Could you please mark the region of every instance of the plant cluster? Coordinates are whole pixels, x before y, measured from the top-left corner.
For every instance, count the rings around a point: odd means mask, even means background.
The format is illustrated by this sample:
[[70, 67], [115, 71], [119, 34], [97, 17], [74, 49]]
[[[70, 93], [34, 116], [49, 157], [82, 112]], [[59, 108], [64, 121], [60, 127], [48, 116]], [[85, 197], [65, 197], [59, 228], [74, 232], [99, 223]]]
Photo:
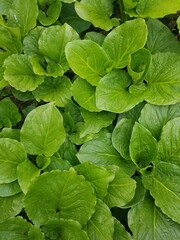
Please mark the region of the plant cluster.
[[[47, 239], [78, 240], [147, 240], [151, 239], [176, 240], [180, 238], [180, 68], [180, 44], [174, 35], [163, 22], [159, 20], [170, 14], [175, 14], [180, 8], [180, 0], [80, 0], [0, 0], [0, 181], [0, 239], [35, 240]], [[177, 15], [177, 35], [180, 20]]]

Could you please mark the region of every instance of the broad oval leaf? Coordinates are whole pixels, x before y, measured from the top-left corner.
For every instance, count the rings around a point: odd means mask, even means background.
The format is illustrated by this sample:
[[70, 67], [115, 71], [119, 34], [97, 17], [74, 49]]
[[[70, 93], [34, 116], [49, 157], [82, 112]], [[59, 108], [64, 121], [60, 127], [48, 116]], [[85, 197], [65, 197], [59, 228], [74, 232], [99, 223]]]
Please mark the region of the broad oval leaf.
[[128, 220], [129, 226], [132, 232], [135, 239], [140, 239], [147, 240], [151, 239], [156, 240], [160, 240], [169, 239], [178, 240], [180, 235], [180, 231], [179, 224], [178, 224], [174, 222], [168, 217], [164, 214], [162, 212], [154, 203], [153, 199], [148, 195], [147, 195], [144, 201], [141, 202], [130, 210], [128, 213]]
[[110, 182], [107, 193], [106, 198], [105, 196], [104, 201], [109, 207], [110, 208], [117, 207], [121, 207], [125, 205], [129, 202], [131, 201], [134, 196], [136, 187], [136, 181], [126, 174], [122, 169], [117, 166], [106, 166], [106, 168], [110, 173], [114, 173], [115, 175], [115, 177], [112, 182]]
[[79, 35], [77, 33], [72, 27], [65, 23], [65, 24], [61, 26], [59, 25], [51, 26], [45, 29], [42, 33], [38, 41], [39, 49], [42, 54], [47, 58], [55, 62], [60, 64], [65, 72], [69, 69], [69, 66], [66, 59], [65, 54], [65, 47], [68, 42], [79, 39]]
[[16, 105], [14, 103], [10, 98], [5, 98], [0, 101], [0, 128], [4, 127], [11, 128], [13, 126], [14, 126], [21, 120], [21, 116]]
[[40, 155], [44, 154], [45, 155], [50, 156], [54, 154], [59, 148], [61, 146], [65, 139], [65, 130], [63, 124], [63, 120], [61, 115], [57, 108], [55, 107], [53, 103], [49, 103], [44, 105], [43, 105], [36, 108], [30, 112], [27, 116], [21, 129], [20, 135], [21, 137], [21, 141], [24, 145], [26, 150], [29, 154]]
[[[29, 188], [28, 192], [25, 197], [25, 208], [28, 215], [32, 222], [38, 225], [42, 225], [46, 224], [49, 220], [53, 220], [62, 218], [67, 219], [72, 219], [78, 221], [82, 225], [86, 224], [92, 215], [94, 211], [96, 200], [93, 189], [90, 183], [84, 179], [84, 177], [76, 174], [76, 173], [72, 168], [68, 171], [63, 171], [55, 170], [41, 175], [33, 182]], [[36, 205], [33, 203], [36, 202]]]
[[149, 104], [147, 103], [143, 108], [141, 112], [141, 114], [138, 120], [141, 125], [148, 129], [157, 140], [158, 142], [160, 138], [163, 126], [170, 120], [171, 120], [177, 117], [180, 117], [180, 103], [175, 104], [171, 105], [164, 106], [160, 106]]
[[113, 240], [114, 223], [113, 218], [111, 214], [110, 210], [106, 204], [102, 201], [98, 199], [96, 206], [95, 211], [91, 218], [84, 227], [85, 232], [86, 231], [89, 238], [89, 239], [98, 240]]
[[8, 219], [15, 216], [20, 213], [24, 206], [24, 194], [22, 193], [21, 193], [8, 197], [0, 197], [0, 211], [1, 213], [0, 218], [0, 222], [3, 222]]
[[87, 162], [91, 162], [99, 166], [115, 165], [118, 166], [124, 170], [127, 174], [131, 175], [135, 172], [135, 167], [132, 161], [128, 161], [124, 160], [112, 145], [111, 138], [111, 134], [107, 134], [105, 135], [100, 137], [96, 139], [91, 140], [83, 144], [80, 149], [77, 155], [78, 158], [81, 163]]
[[143, 97], [141, 93], [141, 96], [140, 94], [136, 96], [130, 93], [128, 89], [131, 83], [131, 79], [127, 72], [123, 70], [113, 70], [113, 71], [109, 73], [102, 78], [101, 79], [96, 89], [96, 104], [99, 109], [108, 111], [116, 113], [121, 113], [129, 110], [142, 101], [143, 101]]
[[107, 68], [111, 67], [111, 62], [108, 56], [104, 50], [98, 44], [91, 40], [77, 40], [67, 44], [65, 51], [66, 53], [66, 57], [70, 66], [75, 73], [81, 77], [87, 80], [91, 85], [96, 86], [100, 80], [100, 78], [106, 74], [106, 72]]
[[147, 85], [147, 89], [144, 95], [145, 100], [150, 103], [152, 104], [161, 105], [168, 105], [176, 103], [180, 101], [180, 67], [179, 69], [180, 61], [180, 55], [179, 55], [175, 53], [168, 52], [164, 53], [157, 53], [152, 56], [152, 61], [148, 72], [146, 76]]
[[167, 162], [180, 166], [180, 117], [171, 120], [163, 127], [160, 141], [158, 143], [158, 155], [157, 160], [159, 161], [163, 161]]
[[155, 167], [154, 171], [150, 174], [144, 174], [142, 179], [143, 181], [144, 186], [148, 189], [155, 200], [155, 204], [168, 216], [173, 220], [176, 222], [180, 223], [180, 187], [179, 183], [180, 181], [180, 166], [177, 166], [173, 164], [165, 162], [159, 162]]
[[129, 150], [130, 148], [130, 155], [132, 160], [138, 167], [143, 168], [147, 167], [152, 161], [154, 161], [157, 155], [158, 144], [157, 143], [156, 139], [152, 136], [151, 132], [140, 124], [136, 122], [133, 128], [132, 134], [131, 136]]
[[83, 230], [82, 229], [80, 224], [79, 223], [79, 222], [72, 220], [73, 219], [67, 220], [62, 218], [58, 220], [47, 221], [49, 222], [47, 224], [43, 226], [43, 232], [45, 233], [46, 239], [59, 239], [59, 237], [63, 240], [70, 239], [89, 240], [87, 235], [85, 231]]
[[28, 56], [26, 55], [14, 54], [10, 56], [5, 60], [4, 65], [5, 68], [4, 75], [5, 80], [13, 87], [18, 90], [23, 91], [21, 92], [31, 91], [38, 87], [38, 85], [42, 83], [44, 81], [44, 77], [42, 76], [38, 76], [34, 73]]
[[0, 183], [9, 183], [15, 181], [17, 178], [17, 166], [27, 158], [27, 155], [24, 148], [22, 144], [15, 140], [7, 138], [0, 138]]
[[123, 68], [128, 65], [129, 59], [131, 54], [144, 47], [145, 44], [147, 39], [147, 28], [146, 24], [144, 20], [139, 18], [140, 19], [136, 19], [129, 21], [127, 21], [121, 25], [112, 30], [106, 37], [102, 46], [103, 48], [111, 58], [112, 59], [114, 64], [112, 65], [116, 68]]
[[71, 86], [72, 86], [71, 82], [69, 78], [65, 76], [61, 76], [56, 78], [46, 77], [43, 83], [34, 91], [33, 90], [33, 95], [34, 95], [37, 101], [44, 100], [42, 101], [49, 102], [54, 102], [56, 106], [63, 107], [70, 101], [71, 97]]
[[90, 84], [90, 83], [83, 79], [79, 77], [78, 78], [77, 77], [73, 83], [72, 88], [72, 93], [73, 97], [78, 104], [85, 109], [91, 112], [96, 112], [101, 111], [97, 108], [96, 104], [95, 95], [95, 90], [96, 88]]
[[19, 185], [17, 180], [15, 181], [10, 183], [0, 184], [0, 197], [9, 197], [17, 194], [21, 192], [21, 189]]
[[15, 218], [11, 218], [1, 223], [0, 224], [0, 233], [1, 239], [8, 239], [10, 240], [15, 239], [28, 240], [26, 239], [33, 240], [44, 240], [43, 234], [40, 229], [36, 226], [34, 226], [21, 217], [13, 217]]
[[98, 166], [89, 162], [85, 162], [75, 166], [75, 171], [76, 169], [77, 173], [84, 176], [86, 180], [90, 182], [94, 189], [97, 198], [102, 199], [106, 196], [109, 183], [113, 180], [114, 176], [114, 174], [109, 173], [105, 168]]

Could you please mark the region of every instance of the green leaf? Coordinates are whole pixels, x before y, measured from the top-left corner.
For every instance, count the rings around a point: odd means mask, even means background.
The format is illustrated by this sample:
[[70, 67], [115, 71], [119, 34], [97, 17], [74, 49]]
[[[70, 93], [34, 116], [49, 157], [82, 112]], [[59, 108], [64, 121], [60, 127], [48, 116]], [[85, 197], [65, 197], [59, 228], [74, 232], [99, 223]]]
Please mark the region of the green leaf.
[[147, 90], [144, 95], [145, 100], [150, 103], [158, 105], [168, 105], [173, 104], [180, 101], [180, 90], [179, 92], [180, 84], [180, 78], [179, 80], [180, 70], [179, 66], [180, 62], [180, 55], [173, 53], [168, 52], [166, 53], [157, 53], [152, 56], [152, 60], [149, 71], [148, 72], [146, 76], [147, 86]]
[[150, 190], [151, 195], [155, 198], [155, 204], [159, 207], [160, 207], [163, 212], [174, 221], [180, 223], [180, 187], [179, 183], [180, 181], [180, 167], [170, 163], [164, 162], [160, 162], [160, 163], [156, 165], [154, 171], [150, 174], [144, 174], [142, 179], [143, 181], [144, 186], [149, 190]]
[[77, 77], [73, 83], [72, 88], [72, 93], [73, 97], [78, 104], [85, 109], [92, 112], [94, 111], [97, 112], [100, 110], [96, 107], [95, 92], [95, 87], [93, 86], [85, 80], [79, 77], [78, 78]]
[[109, 173], [105, 168], [95, 165], [89, 162], [85, 162], [76, 166], [75, 165], [75, 170], [76, 170], [78, 174], [83, 175], [87, 181], [89, 181], [93, 187], [97, 198], [102, 199], [106, 196], [109, 183], [113, 180], [114, 176], [114, 174]]
[[151, 54], [147, 49], [143, 48], [134, 53], [130, 56], [130, 61], [127, 68], [128, 70], [129, 75], [131, 76], [134, 84], [136, 84], [140, 83], [144, 81], [144, 77], [148, 70], [150, 65], [151, 59]]
[[5, 98], [0, 101], [0, 128], [5, 127], [10, 127], [14, 126], [21, 120], [21, 116], [16, 105], [12, 102], [10, 98]]
[[180, 116], [180, 103], [177, 103], [177, 104], [166, 106], [159, 106], [155, 105], [147, 104], [142, 109], [140, 118], [138, 119], [139, 123], [149, 130], [155, 138], [156, 138], [158, 142], [161, 136], [161, 132], [163, 127], [168, 121]]
[[157, 160], [159, 161], [163, 161], [167, 162], [180, 166], [180, 117], [174, 119], [169, 121], [163, 128], [162, 130], [160, 142], [159, 140], [158, 144], [158, 155]]
[[8, 197], [0, 197], [0, 213], [1, 211], [0, 219], [0, 223], [3, 222], [9, 218], [13, 217], [20, 213], [24, 206], [24, 195], [21, 193]]
[[108, 56], [102, 48], [98, 44], [91, 40], [77, 40], [67, 44], [65, 51], [66, 53], [66, 57], [70, 66], [75, 73], [81, 77], [87, 80], [91, 85], [96, 86], [100, 80], [100, 78], [106, 74], [106, 70], [111, 66], [111, 62]]
[[[62, 218], [66, 219], [70, 219], [78, 221], [82, 225], [86, 224], [86, 223], [90, 218], [94, 211], [96, 200], [92, 187], [89, 182], [85, 180], [83, 176], [78, 176], [72, 168], [68, 171], [64, 171], [62, 172], [58, 170], [51, 171], [50, 173], [45, 173], [39, 176], [36, 181], [32, 183], [25, 197], [25, 208], [29, 218], [32, 222], [38, 225], [42, 225], [46, 224], [48, 220], [54, 220]], [[36, 203], [34, 206], [34, 202]]]
[[107, 31], [114, 27], [115, 26], [119, 25], [119, 22], [117, 18], [110, 18], [113, 12], [113, 6], [112, 1], [106, 0], [98, 0], [100, 1], [92, 0], [81, 0], [80, 2], [76, 2], [75, 5], [75, 9], [78, 15], [83, 19], [90, 22], [96, 27], [98, 27]]
[[[61, 0], [48, 1], [48, 0], [47, 1], [43, 1], [42, 7], [40, 3], [42, 1], [38, 1], [39, 8], [39, 12], [38, 19], [41, 24], [45, 26], [48, 26], [54, 23], [58, 20], [61, 11], [62, 5]], [[46, 9], [47, 7], [47, 10], [44, 10], [44, 8]], [[45, 4], [43, 3], [45, 2]]]
[[27, 1], [21, 0], [14, 0], [12, 4], [12, 8], [13, 10], [10, 16], [10, 18], [9, 20], [11, 24], [19, 27], [21, 32], [21, 35], [24, 36], [32, 29], [35, 27], [38, 13], [37, 1], [35, 0], [25, 0]]
[[3, 128], [1, 132], [0, 133], [0, 138], [8, 138], [13, 139], [19, 141], [20, 141], [20, 129]]
[[85, 232], [86, 231], [89, 238], [89, 239], [98, 240], [112, 240], [114, 228], [114, 223], [113, 218], [111, 214], [110, 210], [106, 204], [102, 201], [98, 199], [96, 206], [95, 211], [91, 218], [84, 227]]
[[80, 136], [81, 138], [87, 136], [85, 135], [97, 133], [103, 128], [107, 127], [112, 123], [116, 116], [115, 114], [109, 112], [105, 112], [103, 111], [98, 113], [92, 112], [86, 111], [88, 110], [81, 109], [81, 114], [83, 118], [85, 123], [80, 133]]
[[161, 21], [157, 19], [153, 19], [149, 18], [147, 21], [148, 32], [148, 36], [146, 44], [146, 46], [152, 54], [154, 54], [158, 52], [171, 52], [180, 53], [180, 44], [168, 27], [161, 22]]
[[17, 178], [17, 166], [27, 158], [27, 155], [24, 148], [22, 144], [15, 140], [7, 138], [0, 138], [0, 183], [10, 183], [16, 180]]
[[53, 103], [49, 103], [38, 107], [30, 112], [26, 118], [24, 123], [21, 129], [21, 141], [24, 145], [26, 150], [29, 154], [41, 155], [43, 154], [47, 156], [51, 156], [52, 155], [57, 151], [64, 141], [65, 139], [65, 132], [63, 124], [63, 120], [61, 115], [57, 108], [55, 107]]
[[143, 48], [147, 39], [147, 27], [145, 21], [142, 19], [133, 19], [135, 20], [127, 21], [121, 25], [112, 30], [106, 37], [103, 44], [103, 48], [111, 58], [112, 59], [114, 64], [112, 65], [116, 68], [123, 68], [128, 65], [129, 59], [131, 54], [142, 48]]
[[97, 32], [93, 31], [95, 32], [91, 31], [90, 33], [90, 31], [86, 33], [84, 38], [88, 40], [91, 40], [97, 43], [98, 43], [101, 47], [104, 41], [105, 37], [102, 33]]
[[124, 118], [120, 120], [115, 127], [112, 134], [112, 143], [115, 149], [120, 153], [123, 158], [127, 160], [131, 160], [131, 158], [129, 152], [129, 148], [131, 135], [134, 124], [134, 122], [132, 119], [128, 119]]
[[18, 165], [17, 170], [17, 174], [18, 182], [24, 194], [26, 194], [28, 189], [30, 185], [32, 180], [36, 177], [40, 175], [40, 171], [30, 160], [26, 159], [26, 160], [22, 162], [22, 163]]
[[36, 100], [39, 101], [44, 100], [42, 101], [49, 102], [54, 102], [56, 106], [63, 107], [70, 101], [71, 97], [71, 82], [69, 78], [65, 76], [61, 76], [63, 77], [52, 78], [50, 77], [46, 77], [43, 83], [34, 91], [33, 90], [33, 95], [34, 95]]
[[126, 174], [120, 167], [116, 166], [106, 166], [106, 169], [111, 173], [115, 174], [115, 177], [112, 182], [110, 182], [107, 193], [106, 198], [105, 196], [104, 201], [109, 207], [110, 208], [117, 207], [121, 207], [125, 205], [130, 201], [131, 201], [134, 196], [136, 187], [136, 181]]
[[[84, 20], [78, 16], [75, 10], [74, 4], [71, 4], [67, 3], [62, 5], [62, 8], [60, 16], [60, 22], [64, 24], [65, 23], [69, 24], [69, 25], [79, 33], [84, 32], [82, 31], [88, 30], [91, 24], [90, 22]], [[64, 0], [63, 2], [65, 2]]]
[[7, 239], [11, 240], [15, 239], [28, 240], [26, 239], [33, 240], [43, 240], [44, 238], [42, 233], [41, 232], [40, 228], [39, 228], [36, 226], [34, 226], [21, 217], [16, 217], [9, 219], [1, 223], [0, 224], [0, 239]]
[[157, 155], [157, 149], [158, 147], [156, 139], [153, 137], [150, 131], [140, 124], [136, 122], [133, 128], [132, 134], [131, 136], [129, 150], [130, 148], [130, 155], [132, 160], [138, 167], [143, 168], [147, 167], [152, 161], [154, 161]]
[[126, 172], [130, 175], [134, 173], [134, 166], [131, 161], [127, 161], [122, 158], [112, 145], [111, 140], [111, 134], [107, 134], [105, 135], [100, 137], [96, 139], [91, 140], [86, 143], [83, 144], [77, 154], [78, 160], [82, 163], [86, 162], [90, 162], [95, 164], [99, 166], [116, 165], [123, 169]]
[[57, 170], [58, 169], [63, 171], [64, 170], [69, 170], [71, 166], [72, 165], [68, 162], [70, 161], [65, 160], [60, 157], [51, 156], [53, 157], [51, 157], [51, 161], [50, 163], [47, 167], [47, 168], [44, 169], [44, 171], [49, 172], [53, 170]]
[[45, 233], [46, 239], [60, 239], [60, 238], [65, 240], [66, 239], [75, 239], [84, 240], [88, 240], [87, 234], [83, 231], [79, 222], [75, 221], [71, 219], [69, 220], [64, 219], [61, 219], [57, 220], [53, 220], [48, 222], [47, 225], [43, 226], [43, 232]]
[[44, 81], [44, 77], [42, 76], [38, 76], [35, 74], [34, 73], [28, 56], [27, 55], [23, 55], [13, 54], [6, 59], [4, 63], [5, 70], [4, 75], [5, 80], [12, 86], [16, 89], [22, 91], [22, 92], [31, 91], [35, 89], [40, 84]]
[[175, 13], [179, 10], [180, 6], [180, 1], [178, 0], [171, 0], [173, 1], [165, 0], [150, 0], [152, 1], [145, 0], [141, 0], [140, 2], [139, 0], [135, 10], [135, 12], [139, 15], [137, 16], [146, 18], [144, 17], [158, 18], [162, 18], [167, 15]]
[[8, 197], [12, 196], [21, 192], [21, 189], [18, 183], [18, 181], [13, 181], [15, 182], [8, 183], [0, 184], [0, 197]]
[[42, 33], [38, 41], [39, 47], [40, 52], [47, 58], [56, 63], [59, 63], [62, 67], [65, 73], [69, 68], [69, 66], [66, 59], [65, 54], [65, 47], [68, 42], [79, 39], [79, 36], [75, 30], [67, 24], [65, 22], [65, 24], [61, 26], [59, 25], [51, 26], [45, 29]]
[[121, 240], [119, 239], [124, 240], [133, 240], [133, 239], [130, 234], [126, 231], [124, 226], [115, 218], [114, 219], [114, 227], [113, 240]]
[[180, 15], [177, 20], [177, 26], [179, 30], [180, 33]]
[[129, 92], [128, 87], [129, 87], [131, 83], [131, 79], [127, 72], [123, 70], [113, 70], [113, 71], [109, 73], [102, 78], [101, 79], [96, 89], [96, 104], [99, 109], [108, 111], [116, 113], [119, 113], [127, 111], [134, 107], [136, 105], [143, 100], [143, 98], [142, 94], [138, 96], [135, 96]]
[[155, 206], [153, 199], [148, 195], [147, 195], [144, 201], [140, 203], [131, 209], [130, 210], [128, 214], [128, 220], [129, 226], [131, 230], [133, 233], [133, 237], [136, 239], [150, 240], [148, 239], [159, 240], [170, 239], [177, 240], [179, 239], [180, 231], [179, 224], [178, 224], [174, 222], [168, 217], [164, 214], [162, 212], [159, 208]]

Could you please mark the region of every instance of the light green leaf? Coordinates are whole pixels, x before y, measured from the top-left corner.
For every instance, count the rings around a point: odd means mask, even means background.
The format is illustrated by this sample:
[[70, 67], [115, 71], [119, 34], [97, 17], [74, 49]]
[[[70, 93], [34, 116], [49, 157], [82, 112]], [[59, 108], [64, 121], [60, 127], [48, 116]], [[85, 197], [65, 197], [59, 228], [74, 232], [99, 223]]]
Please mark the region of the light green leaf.
[[89, 240], [86, 233], [82, 230], [81, 226], [78, 222], [71, 219], [70, 220], [62, 219], [62, 218], [58, 220], [53, 220], [48, 222], [47, 225], [43, 226], [43, 232], [45, 233], [46, 239], [61, 239], [59, 238], [66, 240], [70, 239]]
[[131, 230], [133, 233], [133, 237], [136, 239], [140, 239], [147, 240], [151, 239], [156, 240], [160, 240], [169, 239], [178, 240], [180, 235], [180, 231], [179, 224], [178, 224], [174, 222], [168, 217], [164, 214], [162, 212], [159, 208], [155, 206], [153, 199], [148, 195], [147, 195], [144, 201], [140, 203], [131, 209], [130, 210], [128, 214], [128, 220], [129, 226]]
[[40, 52], [47, 58], [56, 63], [59, 63], [62, 67], [65, 73], [69, 68], [69, 66], [66, 59], [65, 54], [65, 47], [68, 42], [79, 39], [79, 36], [75, 30], [67, 24], [65, 22], [65, 24], [61, 26], [59, 25], [51, 26], [45, 29], [42, 33], [38, 41], [39, 47]]
[[126, 231], [124, 226], [115, 218], [114, 219], [114, 227], [113, 240], [133, 240], [133, 239], [130, 234]]
[[133, 174], [135, 170], [134, 166], [131, 161], [127, 161], [122, 158], [112, 145], [111, 140], [111, 134], [107, 134], [103, 136], [101, 136], [96, 139], [91, 140], [83, 144], [77, 154], [78, 160], [82, 163], [86, 162], [90, 162], [95, 164], [99, 166], [116, 165], [123, 169], [129, 175]]
[[12, 196], [21, 192], [21, 189], [18, 183], [18, 181], [13, 181], [15, 182], [8, 183], [0, 184], [0, 197], [8, 197]]
[[161, 22], [161, 21], [157, 19], [153, 19], [149, 18], [147, 21], [148, 32], [148, 36], [146, 44], [146, 46], [152, 54], [154, 54], [158, 52], [171, 52], [180, 53], [180, 44], [168, 27]]
[[36, 157], [36, 165], [40, 170], [44, 170], [47, 166], [48, 167], [51, 161], [51, 158], [49, 156], [39, 155]]
[[21, 0], [14, 0], [12, 4], [12, 7], [13, 11], [11, 12], [9, 21], [14, 27], [14, 25], [19, 27], [21, 32], [21, 35], [24, 36], [32, 29], [35, 27], [38, 14], [38, 10], [37, 1], [35, 0], [25, 0], [27, 1]]
[[109, 173], [105, 168], [98, 166], [89, 162], [85, 162], [76, 166], [75, 167], [75, 171], [76, 169], [77, 173], [84, 176], [86, 180], [90, 182], [94, 189], [97, 198], [102, 199], [106, 196], [109, 183], [113, 180], [114, 176], [114, 174]]
[[150, 174], [144, 174], [142, 179], [143, 181], [144, 186], [148, 189], [155, 200], [155, 204], [159, 207], [160, 207], [163, 212], [174, 221], [180, 223], [180, 187], [179, 183], [180, 181], [180, 167], [170, 163], [164, 162], [160, 162], [160, 163], [156, 165], [154, 171]]
[[26, 150], [29, 154], [40, 155], [44, 154], [45, 155], [50, 156], [54, 154], [59, 148], [61, 146], [65, 139], [65, 132], [63, 124], [63, 120], [61, 115], [57, 108], [55, 107], [53, 103], [49, 103], [38, 107], [31, 111], [26, 118], [24, 123], [21, 129], [21, 141], [24, 145]]
[[1, 0], [0, 3], [0, 15], [4, 14], [8, 14], [8, 12], [11, 7], [12, 0]]
[[80, 133], [80, 136], [81, 138], [87, 136], [85, 135], [97, 133], [103, 128], [107, 127], [112, 123], [116, 116], [115, 114], [109, 112], [105, 112], [103, 111], [98, 113], [92, 112], [86, 111], [88, 110], [81, 109], [81, 114], [83, 118], [85, 123]]
[[131, 201], [134, 196], [136, 187], [136, 181], [133, 179], [123, 171], [120, 167], [116, 166], [106, 166], [106, 169], [111, 173], [115, 174], [115, 177], [112, 182], [109, 183], [109, 185], [106, 197], [105, 196], [104, 201], [109, 207], [110, 208], [117, 207], [121, 207], [125, 205], [129, 202]]
[[84, 38], [88, 40], [91, 40], [97, 43], [98, 43], [101, 47], [104, 41], [105, 37], [102, 33], [97, 32], [93, 31], [95, 32], [91, 31], [90, 33], [90, 31], [86, 33]]
[[142, 109], [140, 118], [138, 119], [139, 123], [149, 130], [155, 138], [156, 138], [158, 142], [161, 136], [161, 132], [163, 127], [168, 121], [180, 116], [180, 103], [177, 103], [177, 104], [166, 106], [159, 106], [155, 105], [147, 104]]
[[93, 86], [85, 80], [79, 77], [73, 82], [72, 89], [72, 93], [73, 97], [78, 104], [85, 109], [92, 112], [94, 111], [97, 112], [100, 110], [96, 107], [95, 94], [95, 87]]
[[22, 144], [15, 140], [7, 138], [0, 138], [0, 183], [9, 183], [15, 181], [17, 178], [17, 166], [27, 158], [27, 155], [24, 148]]
[[116, 113], [119, 113], [124, 112], [129, 110], [139, 103], [143, 100], [143, 98], [142, 94], [138, 96], [134, 96], [134, 95], [130, 93], [128, 89], [131, 83], [131, 79], [127, 72], [123, 70], [113, 70], [113, 71], [109, 73], [102, 78], [101, 79], [96, 89], [96, 104], [99, 109], [108, 111]]
[[180, 15], [177, 20], [177, 26], [179, 30], [180, 33]]
[[147, 167], [152, 161], [154, 161], [157, 155], [157, 151], [158, 145], [156, 140], [152, 135], [150, 131], [140, 124], [136, 122], [133, 128], [132, 134], [131, 136], [129, 149], [130, 151], [130, 155], [132, 160], [138, 167], [143, 168]]
[[0, 128], [4, 127], [8, 127], [11, 128], [11, 127], [16, 125], [21, 119], [21, 116], [16, 105], [12, 102], [10, 98], [7, 97], [7, 98], [2, 99], [0, 102]]
[[40, 172], [40, 168], [39, 170], [30, 160], [26, 159], [26, 160], [22, 162], [22, 163], [18, 165], [17, 170], [17, 174], [18, 182], [24, 194], [26, 194], [29, 186], [30, 186], [31, 182], [35, 177], [39, 176]]
[[90, 22], [96, 27], [98, 27], [107, 31], [114, 27], [115, 26], [119, 25], [119, 20], [116, 18], [110, 18], [113, 12], [113, 6], [112, 1], [106, 0], [98, 0], [100, 1], [92, 0], [81, 0], [79, 3], [78, 0], [75, 4], [75, 9], [78, 15], [83, 19]]
[[98, 199], [96, 206], [95, 211], [91, 218], [84, 227], [85, 232], [86, 231], [89, 238], [89, 239], [96, 240], [111, 240], [113, 239], [114, 223], [113, 218], [111, 214], [110, 210], [106, 204], [102, 201]]
[[92, 215], [94, 211], [96, 200], [91, 184], [85, 180], [83, 176], [78, 176], [72, 168], [68, 171], [64, 171], [62, 172], [58, 170], [51, 171], [50, 173], [45, 173], [39, 176], [36, 181], [32, 183], [25, 197], [25, 208], [29, 218], [32, 222], [38, 225], [42, 225], [46, 224], [50, 220], [54, 220], [62, 218], [66, 219], [70, 219], [78, 221], [82, 225], [86, 224]]
[[40, 228], [39, 228], [36, 226], [34, 226], [21, 217], [13, 217], [15, 218], [11, 218], [1, 223], [0, 224], [0, 238], [1, 240], [6, 239], [11, 240], [16, 239], [27, 240], [43, 240], [44, 238], [42, 233], [41, 232]]
[[151, 59], [151, 54], [147, 49], [143, 48], [134, 53], [130, 56], [130, 61], [127, 68], [128, 70], [129, 75], [131, 76], [134, 84], [138, 84], [144, 81], [144, 77], [148, 70], [150, 65]]
[[60, 22], [64, 24], [65, 23], [69, 24], [69, 25], [79, 33], [83, 32], [84, 31], [88, 30], [91, 24], [90, 22], [86, 21], [85, 21], [77, 15], [74, 4], [69, 4], [67, 3], [62, 5], [62, 8], [60, 16]]
[[120, 153], [123, 158], [127, 160], [131, 160], [131, 158], [129, 152], [129, 148], [131, 135], [134, 124], [134, 122], [132, 119], [128, 119], [124, 118], [120, 120], [115, 127], [112, 134], [112, 143], [115, 149]]
[[168, 105], [173, 104], [180, 101], [180, 70], [179, 66], [180, 62], [180, 55], [173, 53], [168, 52], [166, 53], [157, 53], [152, 56], [152, 62], [150, 66], [149, 70], [146, 76], [147, 86], [147, 90], [144, 95], [145, 100], [150, 103], [158, 105]]
[[34, 95], [36, 100], [38, 101], [42, 100], [46, 102], [54, 102], [56, 106], [63, 107], [70, 101], [71, 97], [71, 82], [69, 78], [65, 76], [61, 76], [63, 77], [51, 78], [49, 77], [45, 78], [44, 82], [33, 92], [33, 96]]
[[141, 0], [140, 2], [139, 0], [135, 10], [139, 17], [144, 17], [158, 18], [162, 18], [167, 15], [175, 13], [180, 9], [180, 0], [171, 0], [173, 1], [165, 0], [150, 0], [152, 1], [146, 0]]
[[20, 193], [9, 197], [0, 197], [0, 213], [1, 211], [0, 218], [0, 223], [3, 222], [9, 218], [13, 217], [20, 213], [24, 206], [24, 194]]
[[159, 161], [163, 161], [167, 162], [180, 166], [180, 117], [174, 119], [169, 121], [163, 128], [162, 130], [160, 142], [159, 140], [158, 144], [158, 155], [157, 160]]
[[142, 19], [133, 19], [135, 20], [127, 21], [121, 25], [112, 30], [106, 37], [103, 44], [103, 48], [111, 58], [112, 59], [114, 64], [112, 65], [116, 68], [123, 68], [128, 65], [129, 59], [131, 54], [144, 47], [145, 43], [147, 39], [147, 27], [145, 21]]
[[5, 80], [12, 86], [16, 89], [22, 91], [22, 92], [31, 91], [35, 89], [40, 84], [44, 81], [44, 77], [42, 76], [38, 76], [35, 74], [34, 73], [28, 56], [27, 55], [23, 55], [13, 54], [6, 59], [4, 63], [5, 70], [4, 75]]
[[100, 80], [100, 78], [106, 74], [106, 70], [111, 66], [111, 62], [108, 56], [102, 48], [98, 44], [91, 40], [77, 40], [67, 44], [65, 52], [66, 52], [66, 57], [70, 66], [75, 73], [81, 77], [87, 80], [91, 85], [96, 86]]
[[[57, 21], [59, 17], [61, 11], [62, 5], [61, 0], [56, 0], [52, 1], [43, 1], [42, 6], [39, 0], [38, 2], [39, 8], [39, 12], [38, 19], [41, 24], [45, 26], [47, 26], [51, 25]], [[43, 10], [46, 9], [47, 7], [47, 10]]]

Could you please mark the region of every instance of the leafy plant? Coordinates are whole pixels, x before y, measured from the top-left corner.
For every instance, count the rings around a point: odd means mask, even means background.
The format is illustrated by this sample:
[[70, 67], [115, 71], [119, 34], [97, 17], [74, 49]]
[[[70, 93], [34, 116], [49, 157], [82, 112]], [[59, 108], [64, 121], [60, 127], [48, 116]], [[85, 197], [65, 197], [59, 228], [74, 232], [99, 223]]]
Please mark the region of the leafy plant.
[[[176, 37], [179, 33], [179, 20], [177, 12], [180, 8], [180, 1], [118, 0], [0, 0], [0, 213], [0, 239], [49, 240], [57, 239], [108, 240], [120, 240], [179, 239], [180, 233], [180, 82], [180, 44]], [[177, 20], [177, 26], [173, 32], [167, 26], [168, 14], [173, 14]]]

